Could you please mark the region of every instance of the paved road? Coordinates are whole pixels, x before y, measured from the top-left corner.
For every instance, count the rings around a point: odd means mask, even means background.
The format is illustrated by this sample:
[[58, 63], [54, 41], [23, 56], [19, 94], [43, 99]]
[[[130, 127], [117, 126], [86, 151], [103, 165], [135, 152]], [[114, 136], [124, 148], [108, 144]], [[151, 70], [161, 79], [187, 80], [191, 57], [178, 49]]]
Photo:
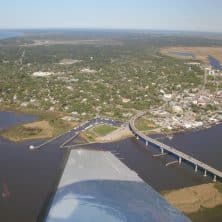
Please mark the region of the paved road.
[[60, 148], [67, 148], [71, 146], [68, 146], [69, 143], [82, 132], [96, 125], [103, 124], [114, 126], [120, 126], [121, 124], [121, 122], [106, 118], [97, 117], [97, 118], [92, 119], [83, 123], [78, 126], [75, 127], [67, 132], [66, 132], [55, 137], [49, 140], [48, 140], [41, 144], [36, 146], [30, 145], [29, 147], [31, 150], [43, 148], [45, 146], [50, 143], [57, 142], [59, 141], [61, 143]]

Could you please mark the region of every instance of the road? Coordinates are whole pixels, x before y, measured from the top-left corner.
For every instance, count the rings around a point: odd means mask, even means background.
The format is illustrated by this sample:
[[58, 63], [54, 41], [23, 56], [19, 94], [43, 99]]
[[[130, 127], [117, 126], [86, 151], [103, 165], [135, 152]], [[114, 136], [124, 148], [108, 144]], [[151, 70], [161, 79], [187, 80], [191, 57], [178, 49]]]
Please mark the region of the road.
[[60, 144], [61, 142], [60, 148], [69, 148], [71, 147], [67, 145], [82, 132], [97, 125], [104, 124], [114, 126], [120, 126], [121, 124], [121, 122], [106, 118], [96, 117], [96, 118], [89, 120], [77, 126], [70, 130], [55, 137], [40, 144], [36, 146], [32, 145], [29, 146], [29, 149], [32, 150], [39, 149], [44, 147], [50, 143], [56, 142], [57, 140], [61, 141]]

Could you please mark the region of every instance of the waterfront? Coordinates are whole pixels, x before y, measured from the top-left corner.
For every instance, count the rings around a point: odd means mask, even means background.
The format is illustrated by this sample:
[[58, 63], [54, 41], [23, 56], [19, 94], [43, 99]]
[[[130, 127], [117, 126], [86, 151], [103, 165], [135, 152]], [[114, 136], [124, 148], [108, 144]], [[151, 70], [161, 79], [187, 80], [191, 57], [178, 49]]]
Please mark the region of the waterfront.
[[220, 61], [215, 58], [211, 56], [208, 56], [208, 58], [209, 62], [213, 69], [218, 70], [222, 70], [222, 64], [221, 66]]
[[[1, 138], [0, 141], [0, 190], [5, 182], [10, 192], [10, 196], [6, 198], [1, 197], [0, 202], [0, 221], [11, 221], [20, 220], [26, 222], [34, 222], [40, 214], [50, 196], [55, 188], [58, 177], [61, 173], [61, 169], [65, 155], [67, 150], [58, 148], [64, 142], [62, 138], [54, 141], [43, 148], [35, 151], [30, 151], [27, 147], [31, 144], [38, 145], [43, 141], [33, 141], [17, 144], [13, 143]], [[113, 153], [116, 157], [133, 170], [146, 182], [158, 191], [174, 189], [210, 182], [211, 178], [204, 178], [201, 172], [195, 174], [191, 166], [183, 164], [181, 166], [175, 165], [165, 167], [166, 163], [172, 160], [171, 156], [157, 157], [153, 157], [153, 154], [159, 152], [159, 150], [152, 148], [145, 150], [145, 145], [134, 138], [130, 138], [118, 142], [103, 144], [98, 144], [82, 147], [85, 149], [109, 151]], [[187, 141], [196, 144], [188, 147], [193, 150], [198, 144], [199, 150], [203, 149], [206, 156], [216, 150], [220, 151], [221, 144], [218, 138], [222, 128], [222, 126], [216, 126], [206, 131], [204, 135], [202, 131], [190, 133], [188, 138], [180, 139], [184, 134], [176, 135], [173, 140], [167, 142], [172, 142], [177, 141], [177, 146]], [[218, 148], [214, 142], [209, 151], [206, 143], [206, 138], [209, 142], [218, 141]], [[23, 121], [31, 121], [24, 117]], [[185, 143], [186, 150], [189, 144]], [[4, 127], [9, 127], [7, 125], [5, 122]], [[217, 153], [216, 158], [221, 155]], [[0, 116], [2, 116], [3, 112], [0, 112]], [[165, 137], [161, 139], [167, 140]]]
[[[134, 138], [130, 138], [118, 142], [107, 144], [99, 144], [93, 147], [98, 148], [98, 147], [111, 152], [125, 164], [131, 169], [135, 171], [143, 180], [154, 188], [158, 191], [168, 190], [191, 186], [201, 184], [206, 182], [210, 182], [209, 178], [205, 178], [199, 174], [195, 174], [193, 170], [188, 166], [183, 164], [179, 166], [178, 164], [167, 167], [166, 168], [165, 164], [175, 159], [169, 156], [157, 157], [152, 156], [160, 151], [152, 146], [148, 151], [143, 142], [138, 141]], [[93, 146], [87, 148], [92, 149]]]
[[24, 114], [17, 113], [13, 112], [6, 112], [0, 111], [0, 130], [2, 129], [6, 129], [15, 125], [22, 123], [26, 123], [34, 121], [38, 118], [35, 116]]
[[0, 30], [0, 40], [1, 40], [14, 37], [20, 36], [23, 34], [21, 32], [13, 30], [14, 31], [9, 30], [11, 31], [7, 30]]
[[[59, 149], [55, 144], [48, 145], [46, 149], [38, 151], [32, 152], [28, 149], [30, 142], [22, 143], [13, 143], [0, 137], [0, 210], [0, 221], [12, 221], [35, 222], [45, 201], [48, 197], [54, 186], [55, 180], [59, 170], [60, 165], [64, 156], [64, 150]], [[11, 112], [0, 112], [0, 128], [6, 128], [19, 123], [32, 121], [36, 119], [36, 117], [22, 114], [18, 114]], [[3, 186], [7, 187], [8, 195], [4, 198], [3, 191]], [[31, 141], [35, 144], [38, 144], [42, 141]]]
[[220, 139], [222, 131], [222, 124], [217, 124], [219, 125], [212, 126], [211, 128], [205, 129], [198, 131], [194, 131], [176, 134], [171, 140], [165, 137], [161, 137], [159, 140], [166, 144], [170, 145], [185, 153], [190, 155], [201, 161], [202, 161], [219, 170], [222, 170], [222, 163], [221, 159], [222, 153], [222, 140]]

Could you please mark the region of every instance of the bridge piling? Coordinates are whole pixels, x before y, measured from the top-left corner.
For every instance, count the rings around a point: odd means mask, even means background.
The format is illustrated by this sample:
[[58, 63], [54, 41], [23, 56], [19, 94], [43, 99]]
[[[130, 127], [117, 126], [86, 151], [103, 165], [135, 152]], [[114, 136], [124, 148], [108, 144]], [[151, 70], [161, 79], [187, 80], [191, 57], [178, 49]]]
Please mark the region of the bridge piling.
[[198, 170], [198, 167], [199, 166], [195, 165], [195, 174]]
[[207, 175], [207, 170], [204, 170], [204, 177], [208, 176]]
[[216, 182], [217, 181], [217, 177], [218, 176], [214, 175], [213, 180], [213, 182]]
[[165, 149], [161, 148], [161, 154], [164, 154], [164, 150]]
[[148, 148], [149, 143], [148, 145], [148, 141], [146, 141], [146, 145]]
[[182, 161], [182, 159], [179, 155], [179, 165], [181, 165]]

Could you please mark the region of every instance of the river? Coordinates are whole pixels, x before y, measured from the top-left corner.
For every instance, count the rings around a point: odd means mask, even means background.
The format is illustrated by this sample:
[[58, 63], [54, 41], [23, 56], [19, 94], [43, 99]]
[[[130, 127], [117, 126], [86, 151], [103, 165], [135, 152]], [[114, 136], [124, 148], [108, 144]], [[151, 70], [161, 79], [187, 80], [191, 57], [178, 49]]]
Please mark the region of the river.
[[197, 131], [188, 132], [176, 134], [171, 140], [165, 137], [163, 137], [159, 140], [166, 144], [170, 145], [177, 148], [177, 149], [182, 151], [211, 166], [217, 169], [222, 171], [222, 163], [221, 159], [222, 155], [222, 140], [220, 139], [222, 134], [222, 124], [218, 124], [210, 128]]
[[[0, 221], [12, 221], [35, 222], [45, 201], [48, 197], [54, 186], [55, 180], [58, 174], [59, 168], [65, 153], [64, 150], [59, 149], [55, 144], [48, 145], [47, 148], [39, 151], [31, 152], [28, 148], [30, 142], [20, 143], [16, 144], [8, 141], [0, 137]], [[1, 128], [6, 128], [19, 123], [32, 121], [37, 118], [33, 116], [4, 112], [0, 112], [0, 124]], [[2, 196], [3, 188], [4, 184], [6, 186], [9, 192], [9, 196], [5, 197]], [[41, 141], [32, 142], [32, 144], [39, 144]]]
[[[6, 185], [10, 193], [7, 197], [0, 196], [0, 221], [15, 221], [32, 222], [36, 221], [50, 195], [52, 194], [61, 171], [67, 151], [58, 147], [62, 141], [58, 140], [51, 143], [42, 149], [34, 151], [30, 151], [27, 147], [31, 144], [37, 145], [43, 141], [32, 141], [15, 144], [0, 137], [0, 190], [2, 194], [3, 185]], [[181, 166], [173, 165], [165, 168], [165, 164], [173, 159], [167, 156], [163, 157], [153, 157], [153, 154], [159, 151], [151, 147], [146, 151], [144, 144], [134, 138], [129, 138], [122, 141], [106, 144], [91, 145], [83, 149], [103, 149], [111, 152], [130, 168], [136, 171], [140, 177], [154, 188], [159, 191], [185, 187], [211, 181], [210, 178], [204, 178], [200, 172], [195, 174], [193, 169], [189, 166], [182, 164]], [[189, 135], [185, 134], [186, 138], [183, 138], [184, 135], [176, 135], [173, 140], [167, 142], [173, 143], [181, 147], [192, 144], [192, 141], [184, 144], [189, 138], [194, 141], [194, 145], [188, 147], [191, 150], [198, 145], [199, 149], [203, 149], [205, 153], [211, 154], [215, 148], [215, 143], [210, 148], [206, 143], [206, 139], [201, 139], [203, 135], [197, 133]], [[13, 113], [0, 112], [0, 127], [5, 128], [21, 122], [33, 121], [36, 117], [20, 115]], [[214, 140], [214, 131], [210, 130], [206, 137]], [[5, 120], [7, 115], [15, 117], [8, 118], [8, 124]], [[222, 126], [215, 130], [221, 133]], [[217, 146], [222, 147], [220, 141]]]

